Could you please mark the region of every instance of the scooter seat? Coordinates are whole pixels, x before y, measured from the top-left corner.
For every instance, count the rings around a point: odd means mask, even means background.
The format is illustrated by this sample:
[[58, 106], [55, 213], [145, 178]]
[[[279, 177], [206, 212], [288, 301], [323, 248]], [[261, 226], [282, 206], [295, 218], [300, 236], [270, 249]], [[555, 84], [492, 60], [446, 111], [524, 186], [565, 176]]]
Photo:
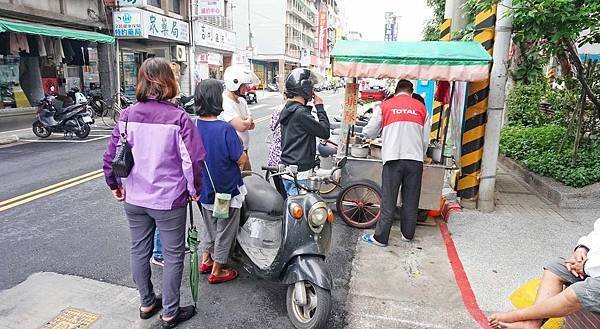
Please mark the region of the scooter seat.
[[251, 175], [244, 178], [244, 183], [248, 192], [245, 199], [245, 206], [248, 212], [258, 212], [267, 214], [270, 216], [283, 216], [284, 201], [282, 197], [276, 189], [267, 181], [256, 175]]

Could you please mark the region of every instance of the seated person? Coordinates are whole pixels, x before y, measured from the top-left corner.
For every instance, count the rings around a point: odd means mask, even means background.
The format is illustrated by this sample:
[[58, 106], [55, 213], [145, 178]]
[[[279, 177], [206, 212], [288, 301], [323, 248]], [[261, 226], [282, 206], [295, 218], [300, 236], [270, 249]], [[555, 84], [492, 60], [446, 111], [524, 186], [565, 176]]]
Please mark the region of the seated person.
[[495, 328], [540, 328], [547, 318], [563, 317], [584, 309], [594, 313], [600, 313], [600, 218], [595, 222], [594, 229], [590, 234], [579, 239], [573, 255], [567, 260], [560, 259], [546, 266], [537, 294], [535, 304], [530, 307], [509, 312], [493, 314], [489, 319], [490, 327]]

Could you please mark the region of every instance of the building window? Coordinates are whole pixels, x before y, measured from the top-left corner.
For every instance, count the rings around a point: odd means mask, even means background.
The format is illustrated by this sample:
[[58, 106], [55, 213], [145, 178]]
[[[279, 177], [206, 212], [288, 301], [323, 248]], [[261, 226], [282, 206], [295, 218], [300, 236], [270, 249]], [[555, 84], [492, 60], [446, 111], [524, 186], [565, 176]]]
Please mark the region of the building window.
[[179, 14], [181, 14], [181, 1], [183, 0], [171, 0], [170, 3], [170, 11]]
[[151, 6], [157, 7], [158, 8], [162, 8], [161, 4], [161, 0], [148, 0], [147, 4]]

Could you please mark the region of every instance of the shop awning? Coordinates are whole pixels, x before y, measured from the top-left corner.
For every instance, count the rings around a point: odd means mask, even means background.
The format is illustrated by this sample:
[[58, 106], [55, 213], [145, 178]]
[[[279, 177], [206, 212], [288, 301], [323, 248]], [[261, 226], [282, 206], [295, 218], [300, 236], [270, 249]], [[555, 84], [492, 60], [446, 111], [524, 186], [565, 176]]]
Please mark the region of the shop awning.
[[95, 32], [72, 29], [54, 26], [40, 24], [1, 18], [0, 21], [0, 32], [9, 32], [33, 34], [51, 37], [63, 38], [97, 42], [104, 43], [114, 43], [114, 38], [113, 36]]
[[333, 51], [334, 63], [333, 67], [335, 76], [363, 78], [399, 78], [429, 80], [462, 81], [479, 81], [487, 79], [489, 75], [489, 65], [492, 58], [478, 42], [445, 42], [439, 41], [405, 42], [354, 41], [340, 40], [335, 45]]

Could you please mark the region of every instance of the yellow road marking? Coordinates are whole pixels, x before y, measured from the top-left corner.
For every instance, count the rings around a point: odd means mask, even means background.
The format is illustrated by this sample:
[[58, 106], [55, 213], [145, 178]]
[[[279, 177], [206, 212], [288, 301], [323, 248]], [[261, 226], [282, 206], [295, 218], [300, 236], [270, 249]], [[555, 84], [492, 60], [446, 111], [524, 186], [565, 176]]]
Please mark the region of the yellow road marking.
[[0, 212], [32, 201], [42, 197], [50, 195], [69, 188], [100, 177], [103, 176], [102, 170], [97, 170], [86, 174], [72, 178], [56, 184], [40, 189], [0, 202]]

